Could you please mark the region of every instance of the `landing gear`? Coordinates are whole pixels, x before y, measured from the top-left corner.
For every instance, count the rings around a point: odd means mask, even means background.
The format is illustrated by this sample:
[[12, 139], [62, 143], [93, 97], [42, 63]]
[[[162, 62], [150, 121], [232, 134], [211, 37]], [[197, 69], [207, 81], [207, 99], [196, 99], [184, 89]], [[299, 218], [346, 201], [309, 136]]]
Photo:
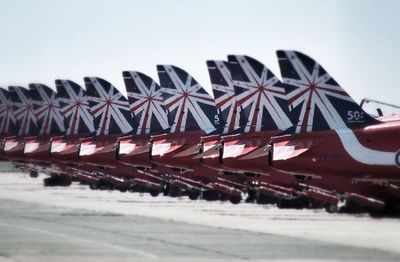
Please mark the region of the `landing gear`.
[[151, 196], [156, 197], [159, 195], [159, 191], [155, 189], [149, 189], [149, 192]]
[[230, 201], [231, 196], [229, 194], [221, 193], [217, 193], [219, 196], [219, 200], [223, 202], [228, 201]]
[[214, 201], [219, 200], [219, 195], [216, 191], [212, 190], [205, 190], [207, 191], [203, 191], [202, 196], [202, 198], [206, 200], [207, 201]]
[[270, 204], [276, 204], [279, 200], [277, 198], [265, 195], [266, 194], [259, 193], [258, 195], [257, 193], [256, 202], [258, 204], [265, 204], [263, 205]]
[[188, 196], [190, 200], [196, 200], [198, 199], [200, 195], [200, 191], [195, 189], [193, 189], [188, 192]]
[[248, 193], [247, 196], [247, 198], [245, 200], [246, 203], [255, 203], [253, 202], [257, 201], [257, 194], [254, 190], [250, 189], [249, 189], [247, 193]]
[[383, 213], [385, 215], [395, 217], [400, 217], [400, 204], [396, 202], [396, 200], [392, 201], [388, 201], [384, 210], [382, 211], [384, 212], [370, 212], [372, 215], [379, 214]]
[[229, 200], [232, 204], [238, 204], [240, 203], [242, 199], [241, 196], [234, 196], [232, 195]]
[[128, 191], [128, 187], [124, 186], [121, 186], [117, 188], [120, 192], [125, 193]]
[[182, 192], [181, 188], [176, 185], [173, 184], [169, 184], [168, 196], [173, 197], [178, 197], [182, 196]]
[[37, 178], [39, 175], [37, 171], [30, 171], [29, 174], [30, 177], [33, 178]]
[[338, 210], [338, 212], [342, 213], [355, 214], [364, 213], [369, 211], [368, 209], [360, 205], [354, 201], [350, 199], [345, 199], [345, 200]]
[[169, 192], [170, 184], [168, 183], [163, 183], [162, 190], [163, 196], [168, 196]]
[[60, 186], [68, 187], [69, 186], [72, 184], [72, 180], [69, 176], [63, 175], [56, 175], [46, 178], [43, 180], [44, 184], [45, 187]]
[[105, 180], [101, 179], [96, 182], [89, 185], [90, 189], [95, 190], [112, 190], [116, 189], [115, 185]]
[[309, 198], [300, 196], [298, 197], [291, 198], [289, 199], [281, 198], [277, 203], [278, 208], [283, 209], [287, 209], [292, 208], [297, 209], [310, 208], [312, 207], [312, 203], [310, 202]]
[[337, 213], [339, 211], [338, 204], [329, 204], [331, 203], [327, 204], [326, 203], [325, 208], [326, 212], [331, 213]]

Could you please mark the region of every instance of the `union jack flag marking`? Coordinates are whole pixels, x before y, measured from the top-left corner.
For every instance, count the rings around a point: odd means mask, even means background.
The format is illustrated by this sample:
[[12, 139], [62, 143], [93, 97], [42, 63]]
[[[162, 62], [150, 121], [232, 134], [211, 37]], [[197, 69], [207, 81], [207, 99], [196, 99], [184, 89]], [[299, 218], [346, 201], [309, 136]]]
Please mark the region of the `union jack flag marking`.
[[[300, 53], [293, 51], [278, 51], [278, 56], [284, 83], [288, 84], [290, 90], [287, 95], [288, 95], [289, 108], [293, 111], [294, 108], [300, 107], [300, 111], [296, 128], [296, 133], [313, 131], [314, 125], [322, 122], [316, 120], [317, 108], [322, 115], [330, 129], [345, 128], [346, 124], [344, 120], [330, 100], [329, 97], [338, 99], [356, 104], [354, 101], [336, 82], [321, 66], [310, 58]], [[365, 118], [362, 114], [361, 118]]]
[[18, 131], [18, 135], [37, 135], [37, 119], [34, 113], [34, 109], [32, 101], [30, 94], [28, 90], [21, 87], [15, 86], [10, 86], [9, 88], [11, 105], [12, 103], [13, 113], [17, 122]]
[[56, 80], [56, 86], [61, 108], [62, 115], [64, 116], [66, 131], [66, 135], [72, 135], [86, 133], [90, 133], [94, 132], [93, 118], [90, 113], [89, 101], [85, 91], [82, 87], [75, 83], [71, 81], [67, 80]]
[[245, 56], [228, 56], [233, 82], [238, 103], [247, 115], [249, 121], [245, 128], [245, 132], [271, 130], [284, 130], [292, 126], [288, 110], [286, 93], [281, 82], [264, 65], [252, 58]]
[[171, 126], [171, 133], [198, 130], [203, 130], [207, 133], [210, 133], [216, 130], [214, 124], [218, 118], [214, 100], [191, 76], [181, 69], [174, 66], [166, 65], [158, 65], [157, 68], [163, 93], [165, 106], [169, 112], [168, 117], [173, 124]]
[[130, 122], [133, 122], [130, 111], [128, 101], [116, 88], [106, 81], [102, 79], [93, 77], [85, 78], [85, 83], [87, 91], [89, 102], [91, 109], [91, 113], [93, 117], [97, 135], [117, 134], [119, 133], [126, 134], [134, 130]]
[[8, 91], [4, 89], [0, 88], [0, 134], [3, 135], [9, 135], [15, 133], [16, 133], [16, 120], [13, 113], [12, 109], [12, 105], [10, 100], [10, 96]]
[[57, 97], [55, 92], [47, 86], [40, 84], [29, 84], [33, 104], [34, 108], [34, 112], [38, 120], [39, 131], [39, 135], [45, 135], [61, 133], [65, 132], [64, 120], [61, 114], [60, 105]]
[[168, 118], [165, 110], [161, 87], [153, 80], [149, 77], [139, 72], [131, 71], [133, 72], [124, 72], [123, 74], [127, 91], [127, 94], [130, 105], [131, 112], [133, 113], [138, 126], [136, 134], [140, 135], [145, 134], [160, 132], [169, 128]]
[[238, 128], [240, 124], [239, 122], [238, 105], [230, 72], [228, 67], [229, 63], [224, 61], [212, 60], [214, 61], [207, 61], [207, 64], [211, 82], [216, 105], [220, 111], [222, 116], [225, 123], [223, 133], [227, 133], [233, 131]]

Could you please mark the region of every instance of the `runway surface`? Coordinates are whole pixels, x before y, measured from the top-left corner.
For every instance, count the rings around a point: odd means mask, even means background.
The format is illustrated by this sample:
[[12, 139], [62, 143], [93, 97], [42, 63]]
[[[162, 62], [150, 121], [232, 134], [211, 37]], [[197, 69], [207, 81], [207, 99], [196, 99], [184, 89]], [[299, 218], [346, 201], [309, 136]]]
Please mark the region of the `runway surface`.
[[43, 188], [42, 177], [35, 179], [23, 174], [13, 173], [0, 173], [0, 261], [127, 261], [225, 261], [248, 260], [300, 260], [400, 261], [399, 219], [375, 219], [368, 216], [335, 215], [329, 214], [322, 210], [280, 210], [275, 207], [250, 204], [233, 205], [229, 203], [198, 201], [191, 201], [185, 198], [176, 199], [128, 193], [100, 191], [91, 191], [88, 187], [75, 184], [67, 188]]

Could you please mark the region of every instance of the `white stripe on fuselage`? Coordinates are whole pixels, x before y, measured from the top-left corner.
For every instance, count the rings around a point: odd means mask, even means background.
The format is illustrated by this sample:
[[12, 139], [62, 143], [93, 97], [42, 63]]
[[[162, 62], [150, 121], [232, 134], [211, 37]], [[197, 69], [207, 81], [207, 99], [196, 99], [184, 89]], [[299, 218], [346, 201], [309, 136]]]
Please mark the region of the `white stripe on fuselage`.
[[362, 163], [369, 165], [379, 165], [392, 166], [396, 165], [396, 152], [391, 152], [374, 150], [366, 147], [361, 144], [351, 129], [337, 129], [339, 130], [334, 130], [338, 135], [347, 153], [355, 160]]

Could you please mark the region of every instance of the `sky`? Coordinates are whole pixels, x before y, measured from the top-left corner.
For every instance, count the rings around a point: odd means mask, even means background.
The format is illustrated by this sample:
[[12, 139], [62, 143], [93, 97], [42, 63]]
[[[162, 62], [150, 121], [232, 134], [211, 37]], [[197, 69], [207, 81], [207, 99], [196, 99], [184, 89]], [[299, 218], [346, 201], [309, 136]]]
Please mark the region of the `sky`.
[[289, 49], [301, 51], [316, 59], [356, 101], [366, 97], [400, 105], [399, 87], [397, 81], [400, 68], [400, 1], [378, 0], [282, 0], [278, 1], [258, 0], [106, 0], [0, 0], [0, 86], [19, 85], [26, 87], [30, 83], [43, 83], [55, 89], [54, 80], [59, 78], [72, 80], [82, 85], [84, 76], [98, 76], [109, 81], [126, 94], [122, 76], [122, 70], [137, 70], [157, 79], [156, 64], [173, 64], [187, 71], [207, 90], [212, 92], [205, 61], [209, 59], [226, 59], [227, 54], [243, 54], [251, 56], [262, 62], [280, 77], [275, 51], [279, 49]]

